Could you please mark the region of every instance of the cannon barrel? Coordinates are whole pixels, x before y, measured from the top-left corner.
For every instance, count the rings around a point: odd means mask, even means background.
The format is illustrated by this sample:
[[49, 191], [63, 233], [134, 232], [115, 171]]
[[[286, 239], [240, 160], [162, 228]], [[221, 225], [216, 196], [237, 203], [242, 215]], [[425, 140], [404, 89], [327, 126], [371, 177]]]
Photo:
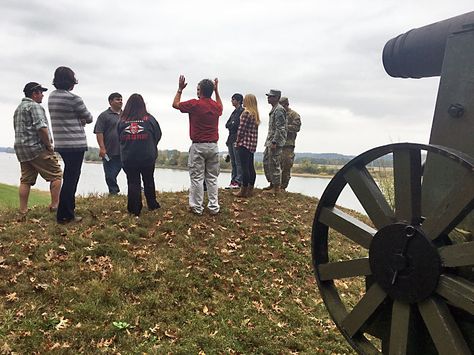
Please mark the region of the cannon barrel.
[[462, 30], [470, 25], [474, 24], [474, 11], [422, 27], [413, 29], [390, 40], [386, 43], [383, 52], [383, 64], [386, 71], [391, 77], [412, 78], [417, 78], [439, 76], [441, 72], [447, 39], [450, 34]]

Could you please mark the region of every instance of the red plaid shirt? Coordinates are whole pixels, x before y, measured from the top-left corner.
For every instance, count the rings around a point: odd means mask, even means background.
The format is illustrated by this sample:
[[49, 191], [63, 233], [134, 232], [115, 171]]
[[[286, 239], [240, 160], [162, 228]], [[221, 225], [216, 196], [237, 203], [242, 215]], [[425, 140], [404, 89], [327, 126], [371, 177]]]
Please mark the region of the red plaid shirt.
[[240, 118], [240, 123], [237, 134], [236, 147], [242, 146], [248, 149], [250, 152], [255, 153], [257, 145], [258, 135], [258, 127], [256, 123], [255, 119], [251, 113], [246, 110], [242, 114]]

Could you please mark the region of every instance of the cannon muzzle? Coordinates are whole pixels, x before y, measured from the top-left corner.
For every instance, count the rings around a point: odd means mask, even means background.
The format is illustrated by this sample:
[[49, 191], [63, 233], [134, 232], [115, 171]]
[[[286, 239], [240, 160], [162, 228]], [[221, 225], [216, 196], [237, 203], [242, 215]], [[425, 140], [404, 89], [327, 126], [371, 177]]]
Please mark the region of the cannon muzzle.
[[440, 75], [448, 36], [454, 32], [469, 28], [474, 25], [474, 11], [473, 11], [419, 28], [413, 29], [390, 40], [386, 44], [383, 51], [383, 63], [386, 71], [391, 77], [412, 78], [432, 77]]

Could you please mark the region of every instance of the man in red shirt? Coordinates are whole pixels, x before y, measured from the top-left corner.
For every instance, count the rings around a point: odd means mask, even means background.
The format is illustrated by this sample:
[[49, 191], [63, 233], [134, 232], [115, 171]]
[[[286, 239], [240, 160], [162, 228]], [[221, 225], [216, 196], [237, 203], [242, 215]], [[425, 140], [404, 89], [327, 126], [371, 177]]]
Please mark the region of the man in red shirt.
[[[218, 79], [216, 78], [214, 82], [208, 79], [204, 79], [199, 82], [197, 88], [197, 93], [198, 99], [193, 99], [181, 102], [181, 96], [182, 92], [187, 85], [185, 78], [182, 74], [179, 78], [178, 90], [173, 101], [173, 107], [184, 113], [189, 113], [189, 132], [192, 143], [189, 152], [188, 164], [191, 183], [189, 194], [189, 205], [192, 212], [198, 215], [202, 215], [204, 209], [203, 205], [204, 195], [203, 183], [206, 182], [208, 197], [208, 207], [212, 215], [219, 213], [220, 207], [218, 201], [218, 189], [217, 180], [219, 173], [219, 154], [217, 142], [218, 140], [218, 119], [222, 115], [223, 107], [218, 91]], [[216, 96], [215, 102], [211, 97], [214, 91]]]

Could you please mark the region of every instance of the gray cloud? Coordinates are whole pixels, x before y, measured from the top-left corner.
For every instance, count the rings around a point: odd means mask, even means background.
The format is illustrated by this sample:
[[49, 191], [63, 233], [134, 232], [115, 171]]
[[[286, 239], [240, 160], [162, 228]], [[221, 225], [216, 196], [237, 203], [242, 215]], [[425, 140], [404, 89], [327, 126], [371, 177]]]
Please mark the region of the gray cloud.
[[[95, 117], [106, 108], [106, 96], [113, 91], [119, 91], [126, 97], [137, 91], [145, 97], [148, 107], [160, 120], [164, 133], [160, 148], [186, 150], [189, 143], [187, 118], [170, 107], [179, 74], [186, 74], [189, 84], [182, 98], [187, 99], [194, 96], [196, 83], [203, 77], [219, 77], [224, 109], [220, 133], [222, 138], [227, 134], [223, 123], [231, 113], [230, 96], [235, 92], [256, 94], [264, 121], [260, 129], [259, 151], [266, 133], [266, 119], [269, 108], [264, 94], [271, 88], [279, 88], [290, 98], [292, 107], [302, 115], [303, 129], [298, 138], [296, 151], [337, 152], [355, 154], [372, 147], [397, 141], [427, 142], [439, 79], [405, 80], [391, 78], [384, 72], [381, 61], [381, 52], [386, 41], [402, 32], [471, 10], [471, 0], [460, 0], [455, 3], [422, 0], [415, 2], [389, 0], [383, 2], [346, 0], [335, 2], [301, 0], [289, 3], [281, 0], [241, 1], [233, 6], [217, 0], [200, 3], [191, 0], [175, 1], [138, 0], [133, 2], [59, 0], [55, 2], [4, 0], [0, 17], [0, 39], [3, 49], [0, 64], [2, 69], [0, 113], [8, 121], [21, 97], [21, 91], [25, 83], [32, 80], [42, 82], [50, 88], [54, 69], [61, 65], [70, 66], [77, 74], [79, 85], [75, 88]], [[13, 129], [0, 132], [2, 145], [13, 145]], [[91, 126], [87, 130], [89, 145], [96, 145]], [[223, 138], [219, 148], [225, 149]]]

